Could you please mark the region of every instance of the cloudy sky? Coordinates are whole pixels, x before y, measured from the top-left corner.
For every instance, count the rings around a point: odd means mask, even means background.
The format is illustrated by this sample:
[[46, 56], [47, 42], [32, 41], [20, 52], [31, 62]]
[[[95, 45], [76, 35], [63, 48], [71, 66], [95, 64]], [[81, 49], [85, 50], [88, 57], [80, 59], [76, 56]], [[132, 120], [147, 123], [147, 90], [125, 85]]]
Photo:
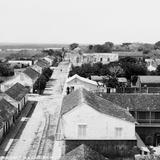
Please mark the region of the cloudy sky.
[[17, 42], [48, 43], [70, 43], [74, 42], [81, 43], [103, 43], [106, 41], [111, 41], [115, 43], [130, 42], [149, 42], [154, 43], [160, 40], [160, 0], [0, 0], [0, 42]]

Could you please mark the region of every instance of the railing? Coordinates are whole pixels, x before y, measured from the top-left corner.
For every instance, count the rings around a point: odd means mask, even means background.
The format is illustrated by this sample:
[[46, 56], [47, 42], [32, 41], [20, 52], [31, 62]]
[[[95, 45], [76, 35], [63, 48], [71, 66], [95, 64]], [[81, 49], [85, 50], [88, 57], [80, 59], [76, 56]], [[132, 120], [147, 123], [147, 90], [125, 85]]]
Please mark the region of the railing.
[[155, 123], [157, 124], [158, 122], [160, 125], [160, 119], [137, 119], [137, 122], [142, 123], [146, 123], [144, 124], [150, 123], [148, 124]]

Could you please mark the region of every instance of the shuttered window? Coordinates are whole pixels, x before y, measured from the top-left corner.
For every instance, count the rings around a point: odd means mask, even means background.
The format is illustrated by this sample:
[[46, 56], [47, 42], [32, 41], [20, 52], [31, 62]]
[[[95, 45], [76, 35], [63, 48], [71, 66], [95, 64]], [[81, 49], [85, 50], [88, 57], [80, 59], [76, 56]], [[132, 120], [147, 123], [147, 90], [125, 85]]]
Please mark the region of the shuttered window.
[[79, 124], [81, 125], [78, 125], [78, 136], [79, 138], [83, 138], [86, 137], [86, 131], [87, 125], [83, 124]]

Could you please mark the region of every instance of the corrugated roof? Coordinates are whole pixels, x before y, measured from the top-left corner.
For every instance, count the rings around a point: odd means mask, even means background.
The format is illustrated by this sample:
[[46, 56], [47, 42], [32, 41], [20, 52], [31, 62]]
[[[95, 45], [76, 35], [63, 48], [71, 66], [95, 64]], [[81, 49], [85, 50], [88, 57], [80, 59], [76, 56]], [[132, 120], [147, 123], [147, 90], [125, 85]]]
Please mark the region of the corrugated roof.
[[109, 94], [105, 93], [101, 93], [101, 96], [107, 100], [108, 100], [122, 107], [127, 109], [127, 108], [131, 111], [135, 111], [133, 110], [140, 111], [160, 111], [160, 95], [158, 94], [127, 94], [111, 93]]
[[81, 144], [81, 145], [69, 152], [64, 156], [59, 159], [62, 160], [106, 160], [109, 159], [105, 157], [99, 153], [93, 150], [89, 147], [83, 144]]
[[23, 73], [30, 77], [33, 81], [34, 80], [39, 79], [37, 78], [41, 75], [39, 73], [30, 67], [29, 67], [23, 71]]
[[153, 76], [138, 76], [140, 79], [141, 83], [160, 83], [160, 76], [156, 76], [152, 75]]
[[96, 110], [104, 114], [119, 118], [127, 121], [134, 122], [135, 122], [135, 120], [132, 116], [126, 109], [122, 108], [115, 104], [96, 95], [84, 89], [79, 89], [64, 97], [62, 104], [62, 106], [61, 115], [62, 115], [68, 112], [77, 106], [82, 103], [85, 103]]
[[6, 94], [17, 101], [19, 101], [27, 94], [28, 90], [28, 89], [25, 88], [22, 84], [18, 83], [17, 83], [14, 85], [6, 91], [5, 92]]

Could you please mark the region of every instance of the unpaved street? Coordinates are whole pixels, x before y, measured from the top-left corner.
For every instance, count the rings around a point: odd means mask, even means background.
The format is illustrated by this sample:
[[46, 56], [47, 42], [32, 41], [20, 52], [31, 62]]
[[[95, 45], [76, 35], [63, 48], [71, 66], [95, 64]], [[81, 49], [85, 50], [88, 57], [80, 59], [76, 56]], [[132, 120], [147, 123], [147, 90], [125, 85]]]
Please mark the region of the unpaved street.
[[20, 139], [17, 139], [15, 143], [10, 145], [9, 150], [6, 158], [4, 159], [14, 159], [18, 160], [29, 159], [54, 159], [53, 154], [55, 135], [58, 120], [63, 94], [62, 94], [65, 82], [68, 75], [68, 72], [69, 64], [64, 62], [61, 62], [57, 68], [56, 67], [54, 71], [49, 82], [48, 83], [43, 95], [31, 95], [29, 96], [29, 100], [31, 100], [38, 101], [37, 105], [32, 115], [28, 120], [28, 121], [19, 138]]

